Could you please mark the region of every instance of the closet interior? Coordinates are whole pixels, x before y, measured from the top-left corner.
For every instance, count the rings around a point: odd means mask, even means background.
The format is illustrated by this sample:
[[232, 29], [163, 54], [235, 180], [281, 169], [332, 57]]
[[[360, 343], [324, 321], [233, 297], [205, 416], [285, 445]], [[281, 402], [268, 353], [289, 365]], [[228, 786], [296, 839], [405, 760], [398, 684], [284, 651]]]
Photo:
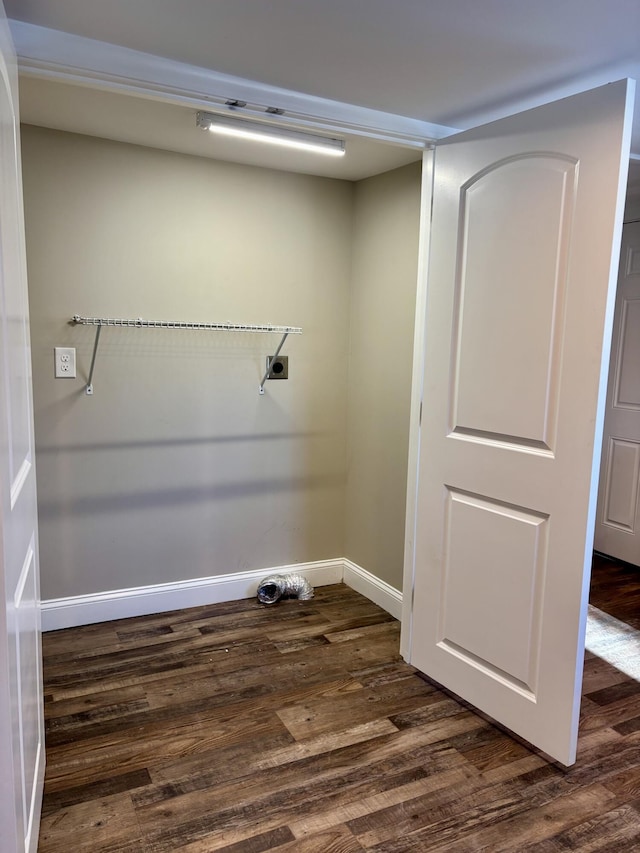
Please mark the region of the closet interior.
[[[399, 591], [402, 585], [408, 437], [420, 204], [421, 150], [348, 137], [343, 163], [326, 165], [321, 157], [248, 149], [238, 142], [216, 142], [195, 128], [195, 110], [28, 78], [22, 82], [22, 147], [38, 480], [42, 595], [44, 603], [166, 584], [195, 584], [203, 579], [346, 558]], [[76, 348], [76, 378], [54, 378], [54, 347]], [[268, 365], [286, 339], [287, 381], [270, 381]], [[230, 334], [202, 334], [213, 326]]]

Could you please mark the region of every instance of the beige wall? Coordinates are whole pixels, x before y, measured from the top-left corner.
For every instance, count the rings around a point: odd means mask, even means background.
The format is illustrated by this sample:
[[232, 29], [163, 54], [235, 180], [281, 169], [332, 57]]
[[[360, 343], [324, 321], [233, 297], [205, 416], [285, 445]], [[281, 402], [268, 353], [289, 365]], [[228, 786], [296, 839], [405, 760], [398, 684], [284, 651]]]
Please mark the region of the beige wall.
[[350, 559], [397, 589], [402, 589], [403, 556], [410, 398], [418, 249], [420, 194], [420, 164], [416, 163], [357, 183], [355, 197], [351, 294], [350, 360], [348, 399], [348, 458], [346, 552]]
[[[43, 599], [47, 599], [344, 556], [345, 432], [353, 185], [345, 182], [250, 168], [26, 126], [22, 137], [32, 333]], [[91, 398], [84, 395], [94, 331], [67, 323], [75, 312], [83, 315], [300, 325], [304, 335], [288, 339], [290, 380], [268, 383], [265, 397], [257, 395], [265, 358], [278, 344], [277, 336], [133, 329], [103, 330]], [[53, 379], [53, 346], [77, 347], [78, 380]]]
[[[415, 294], [420, 175], [417, 164], [356, 184], [234, 165], [26, 126], [23, 130], [23, 159], [32, 335], [43, 599], [49, 599], [345, 556], [400, 589], [401, 585], [413, 313]], [[268, 383], [265, 397], [257, 395], [265, 359], [277, 346], [279, 336], [168, 330], [106, 329], [102, 333], [91, 398], [84, 394], [95, 331], [68, 324], [72, 314], [300, 325], [304, 335], [289, 337], [290, 380]], [[78, 380], [55, 380], [53, 374], [53, 346], [77, 347]]]

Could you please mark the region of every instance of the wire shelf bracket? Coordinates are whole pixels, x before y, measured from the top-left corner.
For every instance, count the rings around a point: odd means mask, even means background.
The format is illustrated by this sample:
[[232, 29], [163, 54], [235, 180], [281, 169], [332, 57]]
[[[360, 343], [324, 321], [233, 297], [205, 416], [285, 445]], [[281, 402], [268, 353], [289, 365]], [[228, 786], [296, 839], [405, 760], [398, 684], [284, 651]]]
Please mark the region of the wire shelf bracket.
[[96, 331], [88, 379], [86, 387], [86, 394], [90, 396], [94, 394], [93, 379], [101, 331], [103, 327], [164, 328], [171, 329], [238, 332], [251, 333], [280, 333], [282, 337], [274, 355], [269, 361], [267, 370], [259, 386], [259, 395], [265, 395], [264, 385], [270, 376], [271, 365], [280, 353], [289, 334], [303, 334], [300, 327], [265, 324], [203, 323], [195, 323], [179, 321], [169, 321], [147, 320], [141, 318], [133, 319], [85, 317], [76, 314], [71, 319], [71, 323], [75, 325], [87, 325], [96, 327]]

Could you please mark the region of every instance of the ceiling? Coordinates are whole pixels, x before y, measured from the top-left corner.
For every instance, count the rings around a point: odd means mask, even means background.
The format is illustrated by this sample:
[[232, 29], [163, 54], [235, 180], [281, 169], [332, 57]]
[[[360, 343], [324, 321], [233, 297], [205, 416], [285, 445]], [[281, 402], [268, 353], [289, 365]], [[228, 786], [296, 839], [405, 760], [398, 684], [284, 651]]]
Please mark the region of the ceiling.
[[[640, 78], [640, 0], [437, 0], [172, 0], [3, 0], [8, 15], [12, 18], [296, 92], [462, 129], [547, 101], [626, 76]], [[190, 127], [188, 144], [179, 142], [185, 107], [148, 103], [106, 92], [95, 94], [60, 81], [23, 80], [21, 95], [23, 116], [27, 121], [57, 126], [89, 133], [118, 137], [112, 127], [128, 127], [129, 141], [154, 145], [145, 140], [144, 128], [163, 127], [169, 141], [161, 147], [209, 156], [226, 157], [224, 151], [214, 154]], [[351, 163], [335, 176], [355, 179], [416, 159], [416, 152], [356, 138], [349, 146]], [[640, 92], [637, 103], [632, 149], [640, 156]], [[315, 171], [304, 163], [299, 171]]]

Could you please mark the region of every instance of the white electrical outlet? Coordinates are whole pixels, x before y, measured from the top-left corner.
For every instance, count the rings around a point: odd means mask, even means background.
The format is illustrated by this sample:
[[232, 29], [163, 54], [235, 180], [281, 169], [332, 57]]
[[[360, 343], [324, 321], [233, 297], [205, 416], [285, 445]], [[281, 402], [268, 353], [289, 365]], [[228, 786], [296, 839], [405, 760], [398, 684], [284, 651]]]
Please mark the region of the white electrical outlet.
[[67, 347], [55, 347], [55, 378], [76, 378], [76, 352], [75, 348]]

